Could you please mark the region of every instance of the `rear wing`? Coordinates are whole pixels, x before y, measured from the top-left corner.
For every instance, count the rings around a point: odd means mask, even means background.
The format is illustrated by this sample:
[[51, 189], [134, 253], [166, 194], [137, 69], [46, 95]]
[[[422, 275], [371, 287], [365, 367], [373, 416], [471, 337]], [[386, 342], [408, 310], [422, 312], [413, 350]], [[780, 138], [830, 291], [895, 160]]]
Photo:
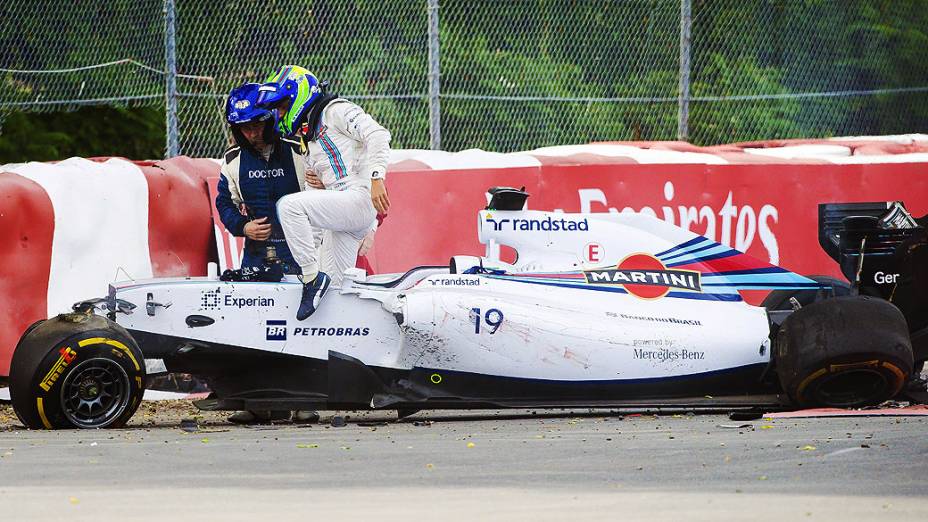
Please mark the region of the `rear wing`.
[[819, 243], [828, 255], [838, 262], [844, 276], [851, 282], [859, 285], [862, 294], [879, 296], [894, 302], [893, 296], [898, 294], [899, 284], [911, 285], [918, 279], [917, 287], [923, 286], [920, 275], [924, 268], [912, 258], [915, 251], [927, 246], [925, 225], [928, 225], [928, 217], [913, 218], [901, 201], [885, 202], [819, 204]]
[[820, 204], [818, 208], [819, 234], [819, 242], [824, 251], [838, 263], [842, 264], [841, 243], [844, 235], [844, 243], [853, 248], [857, 245], [858, 254], [860, 242], [867, 235], [866, 253], [881, 254], [892, 254], [903, 241], [913, 235], [914, 230], [920, 226], [917, 220], [910, 215], [901, 201], [889, 202], [848, 203], [834, 203]]

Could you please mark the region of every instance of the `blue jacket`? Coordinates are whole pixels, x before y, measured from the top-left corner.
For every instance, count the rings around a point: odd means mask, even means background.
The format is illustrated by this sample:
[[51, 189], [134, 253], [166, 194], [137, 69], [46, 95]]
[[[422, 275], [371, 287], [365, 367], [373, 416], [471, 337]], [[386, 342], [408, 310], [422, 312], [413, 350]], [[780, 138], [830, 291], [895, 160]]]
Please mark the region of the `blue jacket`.
[[[278, 141], [267, 161], [252, 149], [233, 146], [224, 153], [217, 196], [215, 203], [224, 226], [234, 235], [243, 237], [245, 224], [252, 219], [267, 217], [272, 227], [272, 234], [268, 242], [276, 247], [277, 256], [285, 265], [285, 273], [299, 273], [299, 268], [293, 259], [281, 228], [276, 211], [276, 203], [282, 196], [301, 191], [304, 186], [304, 164], [299, 143], [283, 139]], [[260, 266], [265, 255], [264, 242], [257, 242], [246, 238], [242, 266]], [[240, 210], [242, 203], [246, 207], [248, 215], [243, 215]]]

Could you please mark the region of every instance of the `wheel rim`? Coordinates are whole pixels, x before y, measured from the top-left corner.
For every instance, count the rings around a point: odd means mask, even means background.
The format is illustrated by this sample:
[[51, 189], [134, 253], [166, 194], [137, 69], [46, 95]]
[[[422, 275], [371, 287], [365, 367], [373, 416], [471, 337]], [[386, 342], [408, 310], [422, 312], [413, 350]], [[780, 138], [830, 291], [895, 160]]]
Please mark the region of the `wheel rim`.
[[64, 415], [74, 425], [85, 428], [103, 428], [118, 419], [128, 406], [130, 385], [129, 378], [125, 370], [115, 361], [103, 358], [95, 358], [79, 363], [66, 377], [61, 388], [61, 402]]
[[862, 368], [829, 375], [820, 382], [815, 394], [820, 403], [836, 407], [851, 407], [878, 403], [885, 399], [890, 386], [885, 375], [878, 371], [867, 368]]

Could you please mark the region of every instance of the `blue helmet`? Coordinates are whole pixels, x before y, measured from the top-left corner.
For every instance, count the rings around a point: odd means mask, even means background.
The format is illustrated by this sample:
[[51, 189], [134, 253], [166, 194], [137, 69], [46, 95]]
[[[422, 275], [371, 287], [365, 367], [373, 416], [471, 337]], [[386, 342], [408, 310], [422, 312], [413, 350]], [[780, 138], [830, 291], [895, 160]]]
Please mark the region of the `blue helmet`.
[[288, 65], [282, 67], [267, 78], [260, 88], [258, 99], [258, 106], [271, 108], [284, 107], [286, 112], [279, 124], [281, 131], [289, 136], [297, 133], [309, 113], [311, 106], [322, 96], [323, 91], [317, 78], [308, 70], [298, 66]]
[[238, 144], [244, 147], [248, 142], [237, 128], [238, 125], [255, 122], [266, 122], [265, 130], [263, 135], [265, 143], [271, 144], [279, 137], [278, 130], [278, 114], [276, 110], [258, 106], [259, 89], [262, 84], [254, 83], [244, 83], [231, 91], [227, 100], [225, 113], [227, 122], [232, 128], [232, 132]]

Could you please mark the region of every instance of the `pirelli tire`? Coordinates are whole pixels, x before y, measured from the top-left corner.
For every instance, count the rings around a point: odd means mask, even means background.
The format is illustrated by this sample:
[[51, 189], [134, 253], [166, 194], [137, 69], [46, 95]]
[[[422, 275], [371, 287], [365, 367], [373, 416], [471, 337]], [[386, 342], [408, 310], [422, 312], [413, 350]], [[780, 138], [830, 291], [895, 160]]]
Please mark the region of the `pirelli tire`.
[[10, 391], [12, 407], [25, 427], [34, 429], [115, 428], [124, 426], [138, 408], [143, 395], [146, 375], [143, 355], [129, 333], [117, 324], [103, 317], [89, 314], [75, 313], [61, 315], [31, 326], [17, 344], [10, 366]]
[[863, 296], [844, 296], [815, 302], [801, 308], [790, 315], [780, 327], [775, 340], [775, 352], [777, 373], [783, 389], [800, 407], [828, 407], [851, 408], [875, 405], [893, 397], [902, 389], [913, 369], [913, 354], [906, 322], [900, 310], [885, 300]]

